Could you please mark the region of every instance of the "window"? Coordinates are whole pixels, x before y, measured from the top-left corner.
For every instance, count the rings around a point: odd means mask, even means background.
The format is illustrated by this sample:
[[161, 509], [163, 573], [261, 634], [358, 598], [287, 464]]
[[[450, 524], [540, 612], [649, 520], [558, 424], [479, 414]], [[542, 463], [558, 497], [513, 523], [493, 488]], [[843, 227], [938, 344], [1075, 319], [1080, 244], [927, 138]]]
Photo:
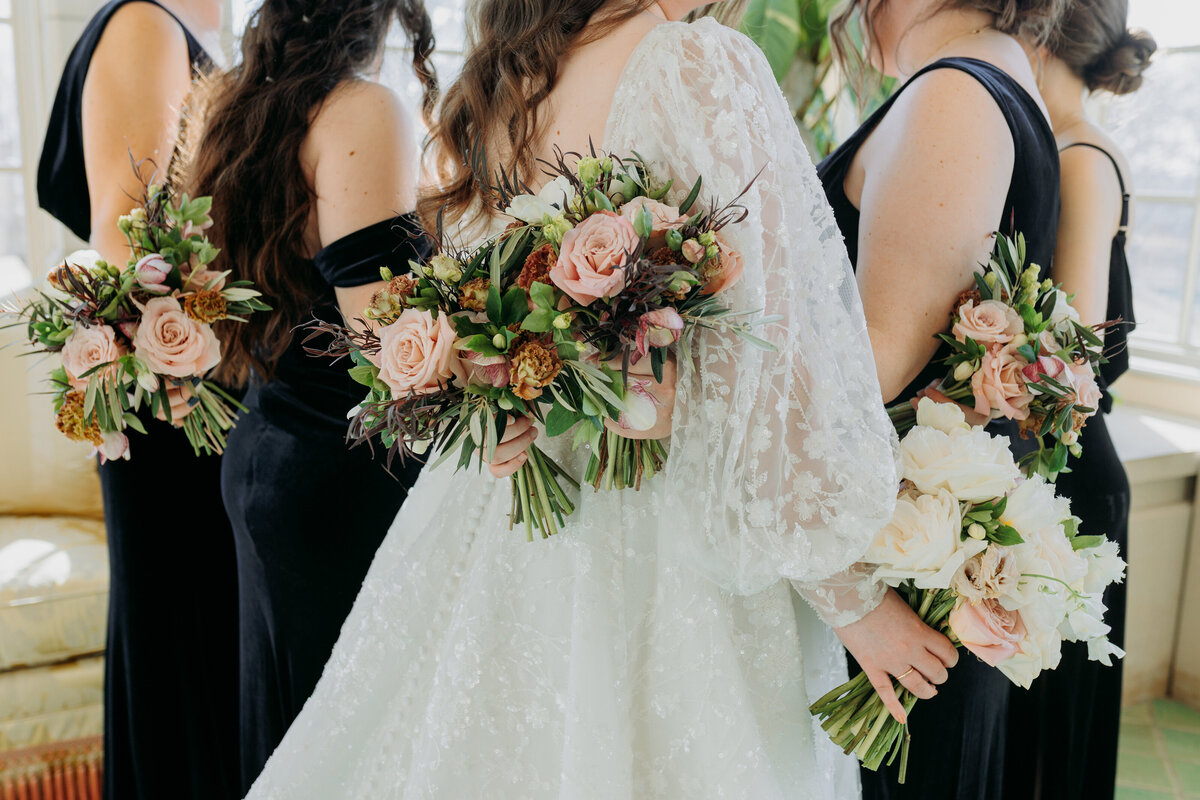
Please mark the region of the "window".
[[0, 0], [0, 297], [29, 285], [31, 262], [29, 220], [32, 215], [33, 191], [32, 168], [26, 169], [25, 137], [29, 134], [22, 130], [22, 82], [18, 76], [18, 59], [13, 0]]
[[1182, 0], [1131, 0], [1130, 24], [1146, 28], [1155, 36], [1160, 47], [1138, 93], [1102, 102], [1099, 117], [1128, 157], [1134, 178], [1134, 227], [1129, 250], [1138, 326], [1130, 341], [1137, 369], [1200, 377], [1200, 94], [1194, 90], [1195, 76], [1200, 73], [1200, 7]]

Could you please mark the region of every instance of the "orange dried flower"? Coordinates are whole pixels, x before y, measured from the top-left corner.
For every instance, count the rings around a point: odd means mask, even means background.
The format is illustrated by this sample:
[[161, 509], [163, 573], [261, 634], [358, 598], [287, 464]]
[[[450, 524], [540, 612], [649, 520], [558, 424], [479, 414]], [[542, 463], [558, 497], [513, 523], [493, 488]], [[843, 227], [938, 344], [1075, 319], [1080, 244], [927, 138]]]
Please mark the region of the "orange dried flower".
[[392, 278], [389, 283], [386, 291], [395, 298], [406, 299], [412, 297], [415, 293], [418, 281], [410, 275], [399, 275]]
[[103, 441], [103, 437], [98, 424], [94, 419], [86, 419], [84, 412], [85, 399], [83, 393], [78, 391], [69, 391], [64, 395], [62, 405], [59, 410], [56, 419], [56, 426], [60, 432], [73, 441], [86, 441], [98, 447]]
[[490, 287], [490, 282], [487, 278], [477, 277], [468, 281], [461, 286], [459, 292], [459, 299], [461, 306], [465, 309], [473, 311], [485, 311], [487, 298]]
[[227, 317], [227, 303], [221, 292], [214, 290], [201, 289], [185, 297], [183, 304], [184, 312], [193, 320], [202, 324], [211, 324]]
[[562, 362], [553, 344], [538, 336], [525, 334], [513, 343], [511, 362], [510, 384], [515, 395], [525, 400], [533, 400], [540, 396], [544, 387], [550, 384], [562, 369]]
[[969, 301], [973, 301], [974, 305], [978, 306], [982, 301], [982, 296], [977, 288], [973, 288], [960, 293], [953, 306], [955, 313], [964, 304]]
[[552, 245], [546, 244], [532, 252], [528, 256], [516, 281], [517, 285], [528, 291], [534, 282], [539, 282], [547, 284], [552, 284], [549, 275], [551, 269], [557, 261], [557, 256]]

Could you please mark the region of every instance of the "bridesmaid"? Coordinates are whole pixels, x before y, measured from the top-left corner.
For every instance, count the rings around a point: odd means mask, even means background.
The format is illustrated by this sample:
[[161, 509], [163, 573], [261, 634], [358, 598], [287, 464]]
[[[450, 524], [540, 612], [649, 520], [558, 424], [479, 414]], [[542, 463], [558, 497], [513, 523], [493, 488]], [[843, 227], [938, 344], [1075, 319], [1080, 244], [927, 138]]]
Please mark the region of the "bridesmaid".
[[230, 438], [222, 467], [222, 492], [235, 532], [240, 602], [241, 778], [247, 790], [314, 688], [373, 557], [421, 466], [397, 463], [394, 478], [366, 447], [349, 449], [345, 441], [348, 413], [366, 391], [348, 377], [347, 366], [306, 356], [298, 327], [315, 317], [335, 322], [358, 317], [381, 286], [379, 268], [389, 264], [399, 273], [429, 250], [414, 216], [396, 212], [414, 207], [418, 150], [410, 122], [393, 92], [363, 76], [377, 68], [389, 27], [397, 18], [412, 43], [415, 70], [423, 85], [426, 117], [435, 101], [436, 81], [428, 59], [435, 45], [424, 4], [410, 0], [352, 0], [300, 3], [290, 0], [264, 0], [243, 35], [241, 63], [211, 87], [191, 181], [196, 194], [214, 195], [214, 243], [223, 250], [216, 266], [255, 281], [275, 310], [223, 330], [223, 376], [232, 381], [250, 377], [247, 409]]
[[[237, 795], [237, 587], [232, 533], [220, 500], [219, 457], [197, 457], [180, 429], [146, 418], [147, 437], [130, 431], [132, 460], [106, 462], [99, 467], [109, 549], [110, 579], [105, 688], [104, 793], [111, 800], [176, 798], [219, 799]], [[113, 263], [124, 265], [130, 254], [116, 223], [143, 191], [129, 159], [145, 160], [142, 178], [162, 180], [170, 168], [181, 127], [181, 114], [195, 74], [212, 66], [201, 41], [216, 41], [220, 26], [222, 0], [114, 0], [103, 5], [89, 23], [68, 58], [51, 114], [38, 172], [39, 204]], [[186, 412], [186, 405], [176, 398], [176, 419]]]
[[[1127, 554], [1130, 490], [1125, 472], [1111, 440], [1104, 416], [1113, 406], [1108, 386], [1128, 369], [1127, 337], [1134, 324], [1131, 280], [1124, 250], [1130, 214], [1130, 184], [1127, 160], [1111, 139], [1086, 115], [1083, 104], [1085, 90], [1125, 94], [1136, 90], [1156, 44], [1146, 33], [1127, 30], [1127, 0], [1073, 0], [1057, 34], [1037, 54], [1041, 92], [1047, 104], [1060, 151], [1062, 206], [1052, 277], [1075, 297], [1074, 304], [1086, 324], [1119, 319], [1125, 323], [1108, 330], [1105, 343], [1109, 361], [1101, 367], [1101, 413], [1091, 419], [1081, 435], [1082, 455], [1057, 482], [1060, 492], [1070, 498], [1084, 533], [1106, 533]], [[1027, 692], [1013, 687], [1010, 700], [1006, 790], [1007, 797], [1102, 800], [1114, 797], [1121, 697], [1122, 661], [1116, 660], [1111, 668], [1088, 660], [1085, 646], [1066, 643], [1060, 668], [1039, 678]], [[1123, 645], [1126, 585], [1111, 585], [1105, 597], [1113, 643]]]
[[[871, 68], [906, 81], [818, 170], [856, 269], [885, 402], [913, 397], [941, 373], [936, 335], [946, 329], [954, 299], [973, 284], [972, 274], [988, 259], [993, 231], [1025, 233], [1030, 260], [1048, 267], [1054, 248], [1059, 202], [1057, 149], [1020, 37], [1042, 42], [1061, 14], [1060, 0], [853, 0], [832, 23], [835, 45], [849, 75], [862, 87]], [[912, 742], [906, 784], [900, 785], [896, 768], [862, 772], [863, 796], [869, 800], [998, 800], [1002, 795], [1008, 680], [976, 658], [965, 657], [931, 699], [922, 699], [911, 715]], [[867, 53], [856, 52], [846, 26], [854, 13], [862, 14]], [[993, 432], [1013, 437], [1014, 450], [1021, 446], [1014, 424], [993, 424]]]

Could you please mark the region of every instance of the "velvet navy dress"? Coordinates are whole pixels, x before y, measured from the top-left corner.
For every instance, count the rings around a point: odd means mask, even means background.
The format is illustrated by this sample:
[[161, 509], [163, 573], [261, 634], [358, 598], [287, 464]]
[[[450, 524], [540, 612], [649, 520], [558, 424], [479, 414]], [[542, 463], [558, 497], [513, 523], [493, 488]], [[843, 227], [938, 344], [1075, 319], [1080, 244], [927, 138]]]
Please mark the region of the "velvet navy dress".
[[[1009, 710], [1008, 767], [1005, 782], [1006, 797], [1016, 800], [1110, 800], [1114, 797], [1122, 686], [1122, 661], [1114, 659], [1111, 668], [1087, 659], [1086, 644], [1065, 643], [1059, 668], [1036, 679], [1028, 692], [1013, 689]], [[1058, 491], [1071, 500], [1072, 511], [1081, 519], [1080, 533], [1106, 535], [1118, 544], [1127, 561], [1130, 490], [1126, 474], [1108, 431], [1105, 416], [1113, 408], [1109, 386], [1129, 368], [1127, 338], [1135, 323], [1131, 279], [1125, 251], [1130, 198], [1118, 165], [1109, 152], [1088, 143], [1070, 145], [1093, 148], [1108, 157], [1116, 171], [1122, 194], [1122, 211], [1119, 229], [1111, 244], [1106, 320], [1122, 320], [1122, 324], [1108, 330], [1104, 341], [1108, 363], [1100, 365], [1101, 408], [1080, 433], [1082, 456], [1069, 462], [1070, 471], [1057, 478]], [[1124, 644], [1126, 584], [1111, 584], [1104, 594], [1111, 641], [1120, 646]]]
[[[348, 364], [306, 355], [302, 342], [307, 333], [298, 330], [268, 379], [255, 378], [244, 402], [248, 409], [231, 435], [222, 465], [222, 491], [235, 534], [241, 614], [240, 729], [243, 792], [248, 790], [315, 687], [374, 556], [422, 466], [415, 461], [393, 462], [391, 475], [385, 468], [383, 451], [346, 445], [347, 413], [365, 397], [366, 389], [348, 377]], [[406, 271], [409, 259], [425, 259], [430, 248], [412, 214], [367, 226], [323, 248], [311, 262], [297, 263], [297, 269], [314, 270], [326, 288], [313, 313], [319, 319], [341, 323], [333, 287], [355, 287], [378, 281], [380, 266], [389, 265], [398, 275]]]
[[[104, 704], [104, 790], [107, 800], [220, 799], [237, 797], [237, 584], [232, 532], [220, 499], [220, 458], [195, 455], [183, 432], [165, 423], [143, 417], [149, 435], [128, 431], [132, 460], [109, 462], [99, 468], [109, 550], [110, 580]], [[38, 203], [83, 240], [90, 238], [90, 200], [83, 153], [82, 92], [93, 54], [110, 19], [124, 4], [148, 0], [112, 0], [93, 16], [67, 60], [53, 108], [38, 170]], [[189, 57], [195, 70], [207, 70], [211, 63], [196, 39], [185, 28]]]
[[[898, 765], [875, 772], [861, 770], [865, 800], [999, 800], [1003, 795], [1007, 711], [1010, 683], [1002, 674], [963, 650], [959, 661], [933, 699], [919, 701], [909, 717], [912, 740], [905, 785], [898, 784]], [[1012, 176], [1000, 220], [993, 221], [996, 230], [1007, 235], [1022, 231], [1027, 239], [1027, 261], [1040, 265], [1045, 276], [1055, 248], [1060, 195], [1058, 154], [1052, 130], [1039, 105], [1012, 77], [990, 63], [970, 58], [946, 58], [925, 67], [896, 92], [845, 143], [819, 165], [818, 172], [844, 238], [851, 263], [857, 265], [860, 212], [846, 197], [844, 183], [855, 154], [907, 86], [924, 74], [935, 69], [956, 69], [974, 77], [988, 90], [1003, 113], [1012, 134], [1015, 158]], [[911, 398], [946, 371], [939, 362], [947, 350], [941, 349], [899, 398]], [[1033, 449], [1032, 443], [1020, 439], [1015, 422], [999, 421], [988, 426], [991, 433], [1010, 436], [1013, 452], [1020, 455]], [[860, 671], [851, 658], [851, 672]]]

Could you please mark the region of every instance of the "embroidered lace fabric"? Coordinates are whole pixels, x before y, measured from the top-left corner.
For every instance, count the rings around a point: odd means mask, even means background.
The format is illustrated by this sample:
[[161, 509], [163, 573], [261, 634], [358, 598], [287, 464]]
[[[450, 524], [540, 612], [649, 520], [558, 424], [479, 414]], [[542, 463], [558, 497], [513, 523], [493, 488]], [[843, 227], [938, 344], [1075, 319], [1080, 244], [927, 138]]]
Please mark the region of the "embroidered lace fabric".
[[[882, 408], [864, 322], [844, 247], [791, 116], [760, 51], [740, 34], [707, 20], [659, 25], [638, 45], [623, 73], [607, 127], [605, 149], [620, 154], [635, 149], [677, 182], [668, 199], [679, 201], [697, 174], [705, 177], [704, 201], [732, 199], [763, 169], [743, 201], [750, 215], [727, 235], [747, 265], [730, 303], [783, 318], [760, 333], [779, 348], [773, 354], [708, 333], [698, 339], [691, 362], [681, 367], [667, 469], [636, 492], [583, 493], [577, 513], [559, 536], [530, 544], [508, 526], [509, 484], [472, 471], [454, 474], [454, 459], [422, 475], [381, 547], [320, 684], [249, 795], [252, 800], [334, 800], [338, 798], [755, 798], [858, 798], [856, 765], [821, 736], [806, 710], [811, 699], [845, 679], [844, 655], [829, 626], [853, 622], [876, 605], [883, 593], [854, 565], [891, 511], [896, 489], [894, 435]], [[587, 456], [541, 439], [539, 445], [580, 475]]]

